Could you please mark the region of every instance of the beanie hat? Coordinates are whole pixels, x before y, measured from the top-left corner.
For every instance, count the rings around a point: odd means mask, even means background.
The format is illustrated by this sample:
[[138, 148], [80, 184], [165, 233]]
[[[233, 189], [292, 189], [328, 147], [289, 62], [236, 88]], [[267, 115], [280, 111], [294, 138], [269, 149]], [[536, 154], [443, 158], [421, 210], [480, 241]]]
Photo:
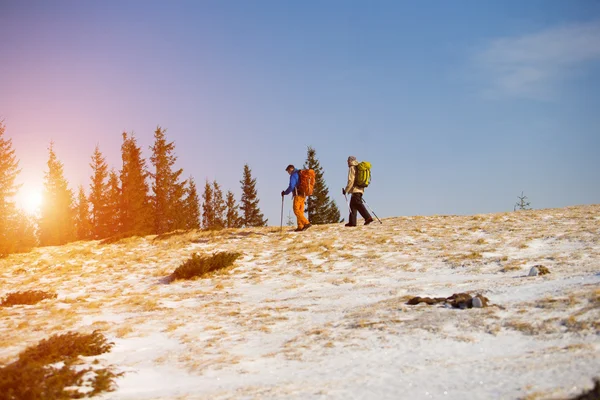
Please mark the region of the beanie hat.
[[294, 165], [291, 164], [287, 166], [285, 170], [288, 171], [291, 169], [292, 170], [296, 169], [295, 168]]
[[349, 162], [354, 161], [356, 161], [356, 157], [354, 156], [349, 156], [347, 161]]

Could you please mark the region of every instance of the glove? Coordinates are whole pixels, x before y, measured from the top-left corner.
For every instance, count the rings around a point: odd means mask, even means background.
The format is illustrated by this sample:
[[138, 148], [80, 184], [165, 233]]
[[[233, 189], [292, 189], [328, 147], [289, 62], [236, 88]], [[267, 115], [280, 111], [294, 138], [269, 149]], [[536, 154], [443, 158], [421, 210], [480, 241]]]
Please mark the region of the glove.
[[346, 195], [346, 191], [345, 188], [342, 188], [342, 194], [345, 195]]
[[281, 191], [281, 195], [282, 197], [285, 196], [285, 191]]

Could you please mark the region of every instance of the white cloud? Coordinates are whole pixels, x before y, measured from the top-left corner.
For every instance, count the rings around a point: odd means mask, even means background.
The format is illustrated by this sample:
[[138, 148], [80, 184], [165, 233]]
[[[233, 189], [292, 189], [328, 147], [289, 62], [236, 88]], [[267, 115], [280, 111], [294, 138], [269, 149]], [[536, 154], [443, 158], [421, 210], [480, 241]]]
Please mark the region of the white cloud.
[[476, 57], [477, 64], [482, 67], [487, 78], [491, 80], [491, 93], [498, 94], [539, 99], [550, 99], [555, 96], [558, 84], [574, 74], [575, 69], [588, 62], [600, 60], [600, 19], [591, 22], [571, 25], [550, 29], [540, 32], [519, 37], [509, 38], [502, 38], [494, 40], [480, 53]]

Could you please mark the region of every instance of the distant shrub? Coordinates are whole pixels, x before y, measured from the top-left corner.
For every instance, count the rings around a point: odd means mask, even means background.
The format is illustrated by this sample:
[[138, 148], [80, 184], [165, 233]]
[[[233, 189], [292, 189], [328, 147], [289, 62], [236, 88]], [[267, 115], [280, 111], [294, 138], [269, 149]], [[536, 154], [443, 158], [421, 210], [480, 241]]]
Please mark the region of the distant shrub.
[[131, 239], [139, 237], [139, 235], [134, 233], [128, 232], [124, 232], [126, 233], [121, 233], [102, 239], [100, 242], [101, 245], [114, 244], [124, 241], [126, 240], [124, 239]]
[[173, 231], [156, 235], [156, 237], [152, 240], [166, 240], [174, 237], [181, 236], [188, 233], [192, 232], [194, 230], [176, 230], [174, 231]]
[[[105, 391], [113, 391], [114, 379], [122, 374], [115, 373], [108, 368], [97, 369], [91, 368], [74, 368], [78, 356], [94, 356], [110, 351], [113, 345], [107, 342], [104, 336], [95, 330], [92, 334], [82, 334], [70, 332], [62, 335], [55, 335], [28, 348], [19, 354], [18, 360], [0, 369], [0, 397], [7, 400], [28, 399], [45, 399], [49, 400], [90, 397]], [[85, 386], [89, 389], [91, 383], [91, 389], [84, 393], [78, 391], [77, 387]], [[51, 365], [61, 361], [63, 365]]]
[[169, 282], [175, 280], [184, 279], [189, 280], [197, 277], [201, 277], [212, 272], [231, 266], [235, 260], [241, 256], [241, 253], [229, 252], [220, 252], [210, 256], [201, 256], [197, 254], [194, 254], [174, 271], [169, 278]]
[[0, 303], [0, 307], [8, 307], [16, 305], [32, 305], [37, 303], [45, 299], [56, 298], [57, 296], [56, 294], [48, 293], [43, 291], [31, 290], [30, 291], [18, 292], [9, 293]]

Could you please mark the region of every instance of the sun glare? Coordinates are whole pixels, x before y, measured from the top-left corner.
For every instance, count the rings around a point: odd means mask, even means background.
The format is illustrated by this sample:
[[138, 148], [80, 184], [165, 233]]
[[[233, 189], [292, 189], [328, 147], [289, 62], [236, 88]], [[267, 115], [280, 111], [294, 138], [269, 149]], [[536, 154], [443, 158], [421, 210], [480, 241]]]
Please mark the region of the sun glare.
[[17, 193], [16, 200], [17, 206], [27, 213], [32, 215], [38, 213], [43, 200], [42, 191], [37, 189], [27, 188], [23, 188]]

